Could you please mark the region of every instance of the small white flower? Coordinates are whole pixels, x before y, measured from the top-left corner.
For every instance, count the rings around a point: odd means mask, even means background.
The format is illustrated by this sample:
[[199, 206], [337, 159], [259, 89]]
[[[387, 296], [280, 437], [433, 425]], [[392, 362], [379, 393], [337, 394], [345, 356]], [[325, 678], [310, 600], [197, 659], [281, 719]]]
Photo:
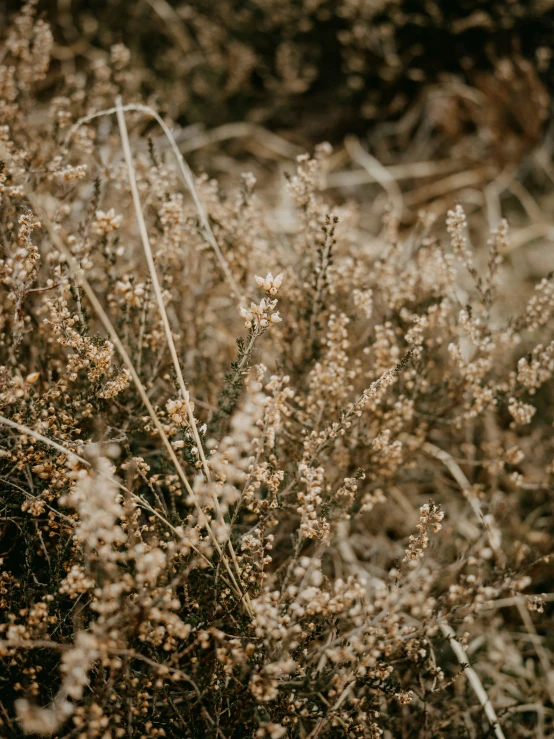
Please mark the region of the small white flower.
[[265, 278], [255, 275], [255, 279], [259, 287], [263, 288], [267, 291], [271, 288], [273, 281], [273, 276], [270, 271]]
[[270, 271], [265, 278], [256, 275], [255, 279], [259, 287], [263, 289], [274, 297], [282, 283], [284, 275], [282, 273], [274, 277]]

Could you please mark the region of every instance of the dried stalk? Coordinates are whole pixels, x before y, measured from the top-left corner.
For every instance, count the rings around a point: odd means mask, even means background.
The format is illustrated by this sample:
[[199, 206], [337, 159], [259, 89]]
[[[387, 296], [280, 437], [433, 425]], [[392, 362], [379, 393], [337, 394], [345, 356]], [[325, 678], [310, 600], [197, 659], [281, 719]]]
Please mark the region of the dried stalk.
[[[210, 487], [214, 504], [220, 523], [224, 526], [225, 522], [216, 492], [211, 485], [211, 475], [201, 440], [198, 431], [189, 393], [184, 380], [172, 333], [164, 303], [161, 289], [140, 201], [133, 161], [121, 98], [119, 96], [116, 101], [117, 116], [136, 215], [142, 242], [151, 277], [152, 284], [161, 316], [170, 352], [177, 377], [181, 394], [186, 405], [189, 422], [199, 451], [207, 481]], [[227, 544], [240, 581], [240, 570], [237, 558], [231, 540], [227, 537]], [[245, 600], [250, 608], [249, 596], [245, 592]]]
[[442, 633], [448, 638], [451, 646], [461, 666], [462, 666], [470, 684], [483, 708], [486, 715], [491, 724], [497, 739], [506, 739], [497, 717], [493, 706], [486, 692], [476, 671], [470, 666], [468, 658], [465, 651], [460, 643], [457, 639], [454, 631], [450, 625], [443, 621], [440, 625]]

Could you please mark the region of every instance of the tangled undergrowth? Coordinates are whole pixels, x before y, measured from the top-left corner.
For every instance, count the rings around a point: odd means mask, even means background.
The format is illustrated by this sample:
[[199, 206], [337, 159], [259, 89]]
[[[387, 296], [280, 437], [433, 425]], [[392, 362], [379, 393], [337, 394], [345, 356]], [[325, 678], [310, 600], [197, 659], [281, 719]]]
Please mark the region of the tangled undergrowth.
[[[407, 140], [416, 139], [416, 147], [426, 147], [431, 129], [434, 148], [441, 138], [451, 147], [477, 129], [487, 129], [487, 146], [481, 139], [479, 148], [493, 148], [497, 160], [511, 161], [538, 144], [541, 127], [549, 116], [548, 101], [554, 90], [552, 43], [554, 11], [550, 0], [279, 0], [138, 0], [130, 4], [127, 0], [96, 1], [93, 8], [84, 0], [74, 0], [61, 8], [56, 0], [41, 0], [40, 9], [53, 22], [55, 62], [49, 73], [49, 82], [96, 59], [98, 48], [124, 43], [133, 57], [133, 87], [154, 98], [175, 120], [212, 126], [246, 120], [286, 129], [301, 142], [367, 130], [370, 124], [381, 123], [373, 143], [382, 150], [394, 144], [404, 150]], [[474, 147], [464, 147], [467, 155], [480, 159]], [[5, 7], [19, 7], [19, 0], [6, 0]]]
[[554, 689], [552, 616], [554, 277], [547, 273], [531, 284], [515, 266], [507, 220], [501, 219], [481, 241], [476, 240], [462, 203], [453, 202], [447, 212], [420, 211], [412, 227], [404, 228], [393, 196], [378, 235], [363, 228], [364, 204], [327, 198], [324, 185], [333, 149], [324, 143], [272, 176], [275, 189], [258, 193], [254, 173], [233, 168], [223, 186], [206, 174], [193, 175], [162, 117], [126, 93], [131, 74], [128, 50], [120, 44], [87, 74], [68, 76], [53, 99], [37, 104], [37, 91], [48, 70], [53, 35], [30, 3], [7, 31], [0, 73], [0, 490], [0, 736], [258, 738], [377, 737], [547, 737], [554, 731]]

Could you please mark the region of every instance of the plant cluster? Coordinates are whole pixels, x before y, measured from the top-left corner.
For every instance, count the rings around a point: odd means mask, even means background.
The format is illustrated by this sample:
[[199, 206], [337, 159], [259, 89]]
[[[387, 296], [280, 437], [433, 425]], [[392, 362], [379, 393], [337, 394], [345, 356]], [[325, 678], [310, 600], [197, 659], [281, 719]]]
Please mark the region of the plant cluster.
[[[554, 730], [551, 566], [553, 459], [554, 279], [550, 273], [530, 287], [511, 263], [508, 222], [500, 220], [482, 244], [475, 243], [461, 203], [439, 216], [423, 210], [412, 229], [403, 229], [393, 208], [387, 212], [379, 235], [363, 228], [361, 206], [324, 197], [320, 184], [333, 150], [328, 143], [299, 156], [278, 189], [291, 217], [280, 221], [281, 203], [257, 194], [254, 174], [233, 169], [230, 186], [191, 172], [162, 117], [142, 103], [122, 104], [136, 92], [127, 47], [113, 46], [110, 59], [66, 78], [53, 98], [38, 104], [54, 43], [52, 33], [30, 2], [6, 31], [0, 68], [0, 735], [6, 739], [28, 735], [86, 739], [128, 737], [311, 738], [546, 736]], [[286, 15], [287, 4], [268, 2], [267, 17]], [[303, 3], [317, 16], [327, 3]]]
[[128, 50], [119, 52], [118, 63], [133, 55], [133, 88], [148, 92], [179, 123], [198, 122], [209, 125], [246, 120], [292, 130], [299, 141], [312, 143], [382, 123], [375, 131], [375, 145], [402, 152], [411, 141], [416, 149], [426, 146], [428, 136], [444, 140], [443, 156], [455, 143], [478, 162], [484, 158], [475, 146], [504, 163], [519, 162], [539, 141], [549, 115], [553, 85], [552, 42], [554, 11], [547, 0], [465, 0], [453, 3], [437, 0], [222, 0], [216, 3], [211, 0], [140, 0], [131, 5], [123, 0], [95, 4], [93, 12], [87, 2], [76, 1], [61, 15], [57, 3], [44, 0], [42, 6], [53, 22], [57, 44], [64, 49], [55, 54], [63, 74], [99, 62], [99, 52], [124, 43]]

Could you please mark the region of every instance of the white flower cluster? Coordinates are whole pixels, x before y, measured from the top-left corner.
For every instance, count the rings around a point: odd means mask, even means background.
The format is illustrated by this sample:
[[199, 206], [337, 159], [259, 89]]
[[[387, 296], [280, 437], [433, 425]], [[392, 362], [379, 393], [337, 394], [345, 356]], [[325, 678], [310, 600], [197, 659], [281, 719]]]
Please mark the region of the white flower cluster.
[[256, 274], [255, 279], [259, 287], [263, 289], [270, 295], [273, 297], [276, 295], [283, 281], [284, 276], [282, 273], [273, 278], [272, 273], [268, 273], [264, 279]]
[[94, 234], [100, 237], [106, 237], [119, 229], [123, 220], [123, 216], [115, 213], [115, 209], [111, 208], [106, 212], [100, 210], [96, 211], [94, 220], [93, 220], [91, 228]]
[[178, 425], [187, 425], [189, 421], [189, 408], [193, 411], [192, 405], [183, 398], [178, 398], [175, 400], [171, 400], [167, 401], [166, 406], [167, 411], [171, 419]]
[[514, 420], [515, 425], [526, 425], [530, 423], [537, 409], [532, 405], [521, 402], [512, 397], [509, 399], [508, 410]]
[[268, 328], [271, 323], [276, 323], [282, 321], [280, 314], [275, 309], [278, 301], [272, 298], [276, 295], [283, 281], [283, 274], [280, 274], [275, 277], [269, 272], [266, 277], [254, 276], [259, 287], [265, 290], [267, 297], [263, 298], [257, 306], [253, 301], [248, 309], [240, 306], [240, 312], [245, 321], [245, 327], [260, 332]]

